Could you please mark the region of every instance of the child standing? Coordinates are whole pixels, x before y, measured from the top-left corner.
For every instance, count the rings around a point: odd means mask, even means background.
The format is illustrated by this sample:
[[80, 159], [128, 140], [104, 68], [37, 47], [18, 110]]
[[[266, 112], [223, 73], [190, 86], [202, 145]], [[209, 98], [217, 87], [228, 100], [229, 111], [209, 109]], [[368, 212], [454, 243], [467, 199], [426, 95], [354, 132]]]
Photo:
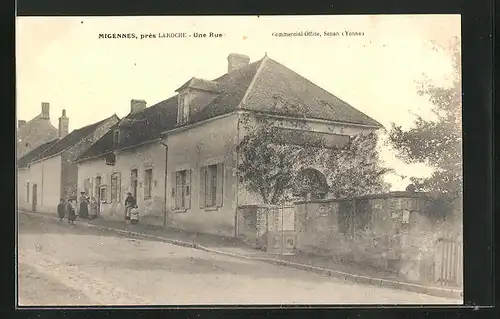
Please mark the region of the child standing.
[[73, 202], [73, 198], [71, 198], [66, 205], [66, 211], [68, 219], [68, 223], [73, 224], [76, 219], [76, 213], [75, 208]]
[[57, 207], [58, 215], [60, 221], [62, 221], [65, 216], [66, 212], [66, 208], [65, 201], [64, 199], [60, 199], [60, 202]]
[[139, 220], [139, 213], [138, 206], [136, 205], [134, 205], [130, 212], [130, 216], [131, 224], [138, 224]]

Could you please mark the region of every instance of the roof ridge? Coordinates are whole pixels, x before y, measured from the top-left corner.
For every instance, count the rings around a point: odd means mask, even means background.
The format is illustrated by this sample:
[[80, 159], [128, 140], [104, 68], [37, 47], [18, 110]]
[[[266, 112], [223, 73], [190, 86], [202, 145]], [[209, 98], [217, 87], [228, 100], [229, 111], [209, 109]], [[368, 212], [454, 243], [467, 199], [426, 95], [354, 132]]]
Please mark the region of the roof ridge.
[[35, 148], [28, 152], [16, 161], [21, 161], [27, 157], [33, 152], [37, 151], [38, 150], [44, 146], [46, 146], [48, 144], [55, 143], [57, 140], [57, 138], [54, 139], [41, 144]]
[[247, 99], [250, 92], [252, 91], [257, 78], [260, 74], [264, 64], [269, 58], [266, 53], [266, 55], [260, 60], [259, 65], [256, 70], [254, 75], [253, 75], [252, 79], [236, 109], [241, 109], [242, 107], [245, 103]]
[[337, 99], [347, 106], [353, 109], [367, 117], [375, 122], [381, 126], [379, 127], [383, 127], [383, 125], [379, 122], [358, 109], [354, 107], [336, 95], [332, 93], [315, 83], [310, 80], [292, 69], [273, 59], [268, 58], [273, 62], [285, 68], [296, 75], [302, 78], [307, 82], [312, 85], [313, 85], [321, 90], [327, 94]]
[[[31, 162], [38, 161], [45, 159], [47, 157], [43, 157], [43, 153], [44, 154], [49, 151], [62, 141], [68, 136], [91, 126], [96, 125], [96, 129], [101, 124], [115, 116], [117, 117], [117, 116], [114, 112], [114, 114], [104, 119], [99, 121], [92, 124], [87, 125], [78, 129], [74, 130], [63, 138], [59, 138], [59, 140], [45, 150], [33, 159]], [[67, 150], [75, 145], [76, 143], [72, 145], [71, 145], [56, 154], [59, 154]], [[91, 132], [84, 137], [85, 138], [92, 134], [94, 132]]]

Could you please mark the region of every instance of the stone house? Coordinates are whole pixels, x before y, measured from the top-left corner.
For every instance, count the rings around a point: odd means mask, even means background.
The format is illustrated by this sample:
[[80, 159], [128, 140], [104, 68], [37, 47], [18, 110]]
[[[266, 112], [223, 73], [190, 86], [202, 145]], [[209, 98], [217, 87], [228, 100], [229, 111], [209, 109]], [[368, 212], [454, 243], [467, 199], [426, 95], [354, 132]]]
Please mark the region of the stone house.
[[225, 74], [213, 80], [192, 78], [177, 89], [175, 95], [148, 108], [144, 100], [132, 100], [130, 114], [124, 118], [96, 143], [78, 157], [78, 188], [99, 196], [101, 215], [105, 218], [123, 220], [124, 214], [123, 201], [126, 192], [131, 192], [137, 200], [143, 223], [177, 227], [188, 231], [210, 233], [225, 236], [236, 236], [237, 207], [260, 201], [257, 197], [247, 191], [237, 175], [238, 152], [236, 147], [246, 132], [241, 120], [244, 115], [263, 115], [273, 120], [280, 129], [294, 129], [293, 122], [298, 119], [308, 122], [307, 132], [325, 137], [332, 143], [345, 143], [352, 135], [381, 128], [379, 123], [281, 64], [266, 56], [251, 64], [249, 57], [238, 54], [230, 54], [228, 58], [228, 69]]
[[76, 188], [78, 171], [74, 161], [79, 154], [87, 149], [104, 135], [119, 119], [116, 115], [68, 133], [69, 120], [66, 116], [65, 110], [63, 110], [59, 126], [59, 138], [41, 145], [18, 160], [18, 204], [20, 208], [43, 212], [54, 212], [61, 197], [66, 199], [72, 196], [77, 196]]
[[18, 120], [18, 125], [16, 134], [17, 138], [17, 142], [16, 146], [17, 150], [17, 159], [19, 159], [27, 153], [44, 144], [54, 140], [58, 137], [58, 130], [50, 123], [50, 107], [49, 103], [43, 102], [41, 106], [41, 113], [29, 121], [22, 120]]

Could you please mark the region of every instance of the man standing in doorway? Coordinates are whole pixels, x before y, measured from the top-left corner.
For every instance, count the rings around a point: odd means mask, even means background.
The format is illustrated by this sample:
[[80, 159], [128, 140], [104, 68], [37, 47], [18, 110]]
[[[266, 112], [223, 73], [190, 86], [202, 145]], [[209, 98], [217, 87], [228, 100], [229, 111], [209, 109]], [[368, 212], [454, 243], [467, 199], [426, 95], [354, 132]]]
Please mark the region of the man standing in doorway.
[[131, 212], [132, 208], [136, 205], [136, 200], [129, 191], [125, 200], [125, 219], [126, 221], [130, 220]]

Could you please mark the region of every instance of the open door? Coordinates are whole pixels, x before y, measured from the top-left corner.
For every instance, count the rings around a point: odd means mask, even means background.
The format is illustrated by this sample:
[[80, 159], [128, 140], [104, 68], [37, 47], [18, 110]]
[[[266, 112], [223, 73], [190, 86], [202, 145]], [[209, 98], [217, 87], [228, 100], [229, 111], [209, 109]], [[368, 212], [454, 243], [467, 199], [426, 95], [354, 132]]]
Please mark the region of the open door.
[[37, 208], [37, 184], [33, 184], [32, 189], [32, 211], [36, 212]]

